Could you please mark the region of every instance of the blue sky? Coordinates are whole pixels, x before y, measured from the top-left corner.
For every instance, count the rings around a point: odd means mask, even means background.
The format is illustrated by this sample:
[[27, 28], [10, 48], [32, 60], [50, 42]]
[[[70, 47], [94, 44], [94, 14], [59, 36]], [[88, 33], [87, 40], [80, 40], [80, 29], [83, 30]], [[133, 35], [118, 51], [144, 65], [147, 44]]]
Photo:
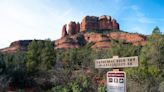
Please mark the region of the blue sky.
[[7, 47], [12, 42], [16, 40], [35, 39], [45, 39], [49, 38], [53, 40], [60, 38], [61, 34], [61, 30], [63, 25], [70, 22], [70, 21], [74, 21], [81, 22], [82, 18], [87, 15], [101, 16], [102, 15], [109, 15], [116, 19], [120, 25], [120, 28], [125, 31], [130, 32], [137, 32], [143, 34], [151, 34], [152, 31], [155, 26], [158, 26], [163, 33], [164, 31], [164, 5], [163, 7], [164, 1], [162, 0], [0, 0], [0, 48]]

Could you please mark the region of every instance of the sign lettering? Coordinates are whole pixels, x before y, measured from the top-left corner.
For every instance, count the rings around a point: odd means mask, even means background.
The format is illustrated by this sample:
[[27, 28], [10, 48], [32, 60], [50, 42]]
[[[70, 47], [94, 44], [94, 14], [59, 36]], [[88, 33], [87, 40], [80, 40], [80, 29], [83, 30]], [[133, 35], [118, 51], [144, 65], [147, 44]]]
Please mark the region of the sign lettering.
[[116, 58], [102, 59], [97, 59], [95, 62], [95, 68], [117, 68], [132, 67], [138, 67], [138, 56], [133, 56], [135, 57], [126, 57]]

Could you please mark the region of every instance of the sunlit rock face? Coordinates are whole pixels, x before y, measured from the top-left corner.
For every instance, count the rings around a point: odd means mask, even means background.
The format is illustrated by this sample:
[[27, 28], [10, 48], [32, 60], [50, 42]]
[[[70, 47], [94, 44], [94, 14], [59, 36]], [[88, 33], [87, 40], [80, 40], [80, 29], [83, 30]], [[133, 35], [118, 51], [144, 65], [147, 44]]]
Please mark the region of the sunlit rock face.
[[115, 29], [119, 30], [119, 25], [116, 20], [111, 18], [111, 16], [108, 16], [104, 15], [99, 17], [93, 16], [85, 16], [82, 20], [80, 27], [80, 31], [83, 32], [81, 31], [92, 30], [100, 30], [111, 29]]
[[98, 22], [98, 17], [94, 16], [85, 16], [82, 20], [81, 24], [80, 25], [80, 31], [83, 32], [81, 31], [91, 30], [95, 30], [99, 29], [99, 22], [98, 24], [99, 20]]
[[69, 26], [68, 30], [68, 34], [71, 35], [77, 34], [76, 33], [76, 23], [71, 21], [68, 26]]

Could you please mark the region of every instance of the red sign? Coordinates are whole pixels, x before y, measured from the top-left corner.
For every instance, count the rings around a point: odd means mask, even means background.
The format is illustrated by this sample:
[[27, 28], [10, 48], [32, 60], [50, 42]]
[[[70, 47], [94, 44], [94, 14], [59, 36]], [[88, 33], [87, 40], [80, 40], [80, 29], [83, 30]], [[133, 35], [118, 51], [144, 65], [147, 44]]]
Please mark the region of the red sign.
[[124, 73], [108, 73], [108, 77], [124, 77]]

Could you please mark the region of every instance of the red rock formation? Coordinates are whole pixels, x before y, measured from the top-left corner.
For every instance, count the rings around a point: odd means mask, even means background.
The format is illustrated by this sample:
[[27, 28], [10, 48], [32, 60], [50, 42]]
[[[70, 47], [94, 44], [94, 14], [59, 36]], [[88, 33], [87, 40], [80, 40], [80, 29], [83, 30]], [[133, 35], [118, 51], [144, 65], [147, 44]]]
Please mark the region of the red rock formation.
[[71, 35], [72, 35], [76, 33], [76, 23], [71, 21], [69, 24], [68, 34]]
[[80, 30], [81, 32], [89, 29], [90, 30], [97, 30], [99, 28], [98, 25], [98, 17], [92, 16], [87, 16], [85, 17], [84, 17], [82, 21], [80, 26]]
[[89, 42], [94, 42], [105, 41], [109, 41], [109, 37], [108, 37], [105, 35], [104, 35], [97, 33], [91, 33], [93, 34], [89, 33], [85, 33], [84, 36], [86, 41]]
[[19, 51], [27, 51], [27, 49], [28, 45], [33, 41], [31, 40], [18, 40], [20, 41], [15, 41], [11, 43], [9, 47], [2, 49], [0, 49], [0, 52], [5, 53], [13, 53]]
[[119, 29], [119, 25], [114, 18], [112, 21], [112, 28], [115, 29]]
[[62, 37], [64, 37], [69, 34], [67, 34], [66, 26], [68, 25], [65, 24], [62, 29]]
[[71, 35], [73, 36], [66, 37], [56, 40], [54, 44], [55, 44], [56, 48], [55, 46], [55, 49], [65, 49], [74, 48], [78, 48], [81, 46], [78, 44], [77, 35]]
[[78, 33], [80, 32], [80, 26], [79, 21], [76, 25], [76, 29], [75, 32]]
[[121, 32], [113, 32], [109, 34], [106, 35], [111, 39], [119, 40], [123, 40], [127, 42], [128, 43], [132, 43], [133, 45], [142, 44], [140, 45], [145, 45], [146, 41], [146, 39], [138, 34], [125, 33]]
[[82, 32], [88, 30], [97, 30], [112, 29], [118, 29], [119, 31], [119, 25], [116, 21], [116, 20], [113, 19], [111, 22], [111, 16], [108, 16], [104, 15], [99, 17], [93, 16], [88, 16], [84, 17], [81, 23], [80, 27], [80, 31]]
[[[131, 43], [133, 45], [145, 45], [146, 41], [146, 39], [140, 35], [139, 34], [135, 34], [122, 32], [112, 32], [105, 34], [95, 33], [91, 32], [93, 33], [85, 32], [87, 33], [81, 33], [81, 36], [82, 34], [83, 38], [81, 38], [80, 42], [83, 41], [85, 41], [85, 45], [86, 44], [90, 42], [93, 42], [94, 43], [92, 47], [90, 48], [97, 49], [110, 48], [111, 46], [111, 40], [124, 40], [126, 44], [127, 43]], [[80, 34], [74, 34], [76, 35], [73, 35], [66, 37], [60, 39], [55, 41], [55, 47], [56, 45], [55, 49], [62, 49], [75, 48], [79, 48], [81, 46], [78, 39], [79, 35]]]
[[100, 30], [107, 29], [112, 29], [111, 17], [109, 16], [103, 16], [99, 17], [99, 28]]
[[[108, 16], [104, 15], [99, 17], [93, 16], [85, 16], [82, 20], [81, 24], [74, 22], [71, 21], [68, 26], [69, 27], [68, 29], [68, 33], [69, 35], [73, 35], [77, 33], [86, 31], [99, 30], [103, 30], [101, 31], [108, 29], [115, 29], [119, 30], [119, 25], [115, 19], [113, 19], [112, 21], [111, 16]], [[67, 35], [66, 30], [66, 26], [63, 26], [62, 33], [62, 37], [65, 37]]]
[[[27, 51], [28, 47], [28, 45], [33, 41], [31, 40], [17, 40], [19, 41], [15, 41], [10, 44], [10, 46], [2, 49], [0, 49], [0, 52], [5, 53], [14, 53], [18, 51]], [[45, 41], [43, 40], [35, 40], [38, 41]]]
[[108, 48], [112, 45], [111, 44], [110, 42], [101, 41], [103, 42], [99, 41], [101, 42], [97, 42], [90, 48], [97, 49], [101, 49]]

